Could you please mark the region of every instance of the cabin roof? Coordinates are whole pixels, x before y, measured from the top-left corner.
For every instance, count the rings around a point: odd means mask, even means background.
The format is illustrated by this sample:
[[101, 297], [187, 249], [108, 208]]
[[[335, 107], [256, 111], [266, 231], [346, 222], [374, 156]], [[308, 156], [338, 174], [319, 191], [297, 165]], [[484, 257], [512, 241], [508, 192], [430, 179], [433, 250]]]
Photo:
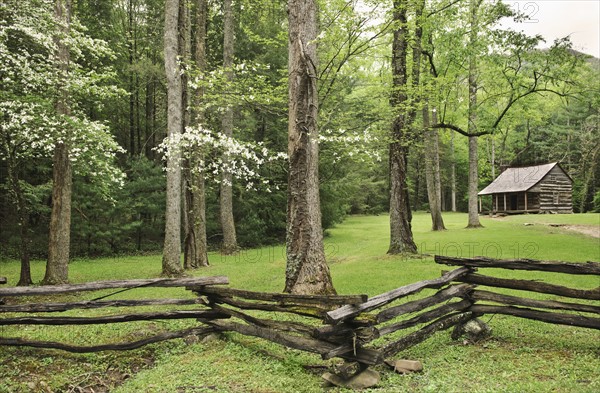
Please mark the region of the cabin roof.
[[538, 183], [557, 165], [565, 173], [557, 162], [547, 164], [523, 167], [514, 167], [508, 168], [504, 171], [490, 184], [478, 193], [478, 195], [486, 195], [498, 193], [521, 192], [527, 191]]

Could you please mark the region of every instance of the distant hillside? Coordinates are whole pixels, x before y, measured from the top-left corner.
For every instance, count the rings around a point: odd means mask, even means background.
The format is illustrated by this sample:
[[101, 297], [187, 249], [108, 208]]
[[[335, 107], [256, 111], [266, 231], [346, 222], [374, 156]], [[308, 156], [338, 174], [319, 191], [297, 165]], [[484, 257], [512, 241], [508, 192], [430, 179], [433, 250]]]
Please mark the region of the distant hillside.
[[586, 58], [587, 62], [593, 66], [595, 68], [600, 68], [600, 59], [586, 53], [578, 51], [574, 49], [570, 49], [571, 53], [577, 56], [582, 56]]

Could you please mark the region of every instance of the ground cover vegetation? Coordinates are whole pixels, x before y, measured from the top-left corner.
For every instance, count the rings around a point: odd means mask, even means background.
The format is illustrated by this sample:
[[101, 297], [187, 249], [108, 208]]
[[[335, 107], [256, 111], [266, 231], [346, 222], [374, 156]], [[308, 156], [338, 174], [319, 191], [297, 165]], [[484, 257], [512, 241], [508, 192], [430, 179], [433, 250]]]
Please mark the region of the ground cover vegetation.
[[[319, 6], [317, 85], [319, 104], [319, 185], [323, 228], [329, 228], [350, 213], [381, 213], [389, 210], [389, 188], [397, 182], [390, 175], [389, 146], [405, 146], [407, 200], [412, 210], [467, 210], [469, 166], [479, 172], [475, 190], [488, 183], [504, 166], [559, 161], [574, 179], [574, 209], [581, 212], [598, 210], [598, 61], [569, 50], [569, 40], [557, 42], [550, 51], [535, 49], [541, 39], [499, 29], [496, 23], [513, 12], [499, 3], [483, 2], [474, 10], [467, 1], [390, 2], [320, 1]], [[72, 2], [69, 35], [70, 67], [66, 84], [57, 79], [59, 25], [55, 21], [53, 1], [26, 1], [23, 6], [2, 5], [2, 111], [0, 176], [1, 194], [0, 254], [15, 257], [23, 253], [39, 258], [47, 257], [52, 203], [52, 155], [67, 128], [73, 172], [70, 255], [75, 256], [100, 256], [155, 252], [162, 250], [165, 225], [166, 174], [160, 146], [167, 132], [167, 92], [164, 68], [164, 5], [161, 1], [139, 0], [97, 2], [85, 0]], [[282, 242], [286, 237], [285, 218], [288, 167], [283, 162], [254, 167], [251, 160], [234, 161], [234, 168], [223, 164], [241, 151], [228, 148], [219, 137], [224, 109], [233, 108], [233, 143], [259, 144], [274, 155], [287, 152], [286, 92], [288, 55], [286, 2], [234, 2], [231, 10], [234, 38], [232, 64], [224, 65], [224, 12], [221, 2], [186, 2], [179, 29], [189, 32], [181, 65], [186, 87], [183, 123], [204, 129], [214, 137], [199, 140], [206, 146], [199, 161], [208, 165], [202, 184], [207, 245], [212, 249], [223, 249], [224, 237], [220, 206], [222, 174], [246, 169], [240, 180], [233, 175], [232, 194], [237, 247], [251, 247]], [[472, 103], [477, 129], [468, 131], [468, 70], [470, 57], [477, 57], [477, 103]], [[405, 53], [393, 55], [403, 59], [405, 77], [392, 76], [391, 60], [394, 31], [404, 36]], [[58, 86], [66, 85], [70, 114], [68, 128], [56, 110]], [[469, 14], [481, 15], [477, 42], [469, 43]], [[477, 160], [469, 162], [469, 143], [460, 133], [478, 135]], [[404, 134], [390, 135], [390, 125], [399, 114], [407, 118]], [[187, 148], [197, 152], [199, 144], [189, 143]], [[401, 12], [394, 17], [391, 5]]]
[[[559, 218], [526, 216], [492, 220], [478, 216], [476, 193], [508, 165], [526, 165], [558, 161], [573, 179], [573, 208], [577, 213], [600, 212], [599, 60], [573, 50], [568, 37], [551, 42], [501, 27], [504, 19], [527, 20], [528, 15], [500, 0], [224, 0], [8, 0], [0, 4], [0, 275], [9, 277], [9, 285], [55, 284], [105, 279], [226, 274], [236, 288], [304, 293], [375, 293], [440, 274], [429, 255], [450, 254], [559, 259], [573, 261], [598, 260], [597, 247], [588, 237], [599, 217], [591, 213]], [[253, 340], [227, 334], [228, 340], [194, 345], [199, 354], [178, 342], [155, 345], [133, 353], [71, 356], [48, 351], [40, 364], [40, 351], [1, 349], [8, 357], [0, 365], [9, 377], [6, 389], [76, 390], [83, 386], [137, 390], [177, 391], [176, 376], [189, 372], [188, 381], [214, 381], [179, 389], [281, 391], [287, 383], [301, 391], [317, 390], [317, 372], [309, 372], [315, 358], [267, 345], [266, 352]], [[567, 390], [593, 390], [599, 383], [589, 372], [594, 355], [591, 333], [523, 322], [522, 331], [510, 329], [513, 319], [495, 317], [507, 345], [493, 338], [482, 347], [450, 344], [464, 364], [495, 349], [477, 372], [448, 380], [449, 390], [463, 391], [467, 380], [485, 391], [484, 378], [496, 360], [525, 347], [515, 343], [532, 330], [532, 352], [545, 351], [550, 367], [539, 379], [516, 370], [534, 360], [526, 356], [502, 380], [519, 379], [532, 392], [541, 386]], [[161, 322], [138, 327], [132, 326], [30, 330], [40, 340], [58, 334], [82, 343], [183, 326], [189, 322]], [[435, 338], [413, 353], [437, 361], [430, 374], [383, 381], [392, 388], [408, 383], [417, 390], [440, 390], [448, 373], [447, 338]], [[240, 366], [239, 357], [253, 356], [256, 362]], [[566, 353], [550, 348], [551, 337]], [[214, 366], [199, 360], [213, 355]], [[153, 291], [141, 290], [137, 296], [153, 296]], [[595, 286], [578, 277], [577, 284]], [[113, 379], [100, 376], [107, 369]]]
[[[0, 369], [3, 376], [2, 391], [44, 391], [46, 384], [51, 391], [78, 391], [78, 387], [125, 392], [145, 390], [154, 392], [185, 391], [322, 392], [320, 374], [338, 361], [322, 361], [318, 356], [287, 349], [258, 339], [228, 333], [215, 341], [186, 343], [180, 339], [151, 345], [134, 351], [76, 355], [53, 350], [2, 347]], [[334, 284], [339, 294], [367, 293], [371, 296], [402, 285], [439, 276], [441, 268], [426, 254], [437, 253], [460, 256], [479, 255], [511, 257], [516, 256], [543, 259], [565, 259], [578, 262], [598, 259], [597, 239], [547, 224], [567, 223], [590, 226], [598, 226], [599, 214], [571, 215], [571, 222], [556, 216], [527, 216], [526, 226], [521, 216], [500, 219], [482, 218], [483, 230], [464, 229], [465, 213], [445, 214], [445, 224], [450, 230], [440, 233], [430, 231], [430, 216], [421, 211], [413, 216], [415, 241], [423, 255], [417, 258], [385, 255], [380, 250], [387, 245], [389, 219], [385, 216], [353, 216], [331, 230], [325, 241], [325, 248]], [[443, 332], [400, 355], [421, 360], [426, 367], [423, 373], [405, 376], [384, 372], [381, 386], [373, 391], [439, 391], [458, 392], [468, 390], [487, 392], [592, 391], [598, 390], [598, 333], [593, 330], [554, 325], [497, 315], [483, 318], [493, 330], [491, 337], [475, 344], [451, 340], [449, 332]], [[263, 291], [279, 291], [284, 284], [285, 255], [283, 245], [251, 249], [230, 257], [214, 252], [209, 253], [210, 266], [194, 273], [198, 275], [228, 275], [231, 287]], [[25, 336], [31, 339], [71, 342], [83, 345], [117, 341], [193, 326], [193, 321], [157, 321], [81, 327], [2, 327], [2, 336]], [[104, 279], [157, 277], [161, 274], [160, 255], [75, 260], [70, 267], [73, 283]], [[191, 297], [191, 292], [165, 288], [128, 291], [108, 298]], [[583, 276], [571, 276], [568, 283], [554, 281], [558, 284], [582, 288], [597, 288], [597, 279]], [[515, 278], [552, 280], [550, 274], [505, 271], [495, 274]], [[1, 273], [12, 278], [20, 269], [17, 261], [3, 261]], [[44, 261], [32, 261], [33, 280], [42, 279], [44, 272]], [[103, 293], [56, 296], [55, 301], [95, 298]], [[66, 312], [75, 316], [100, 315], [111, 311], [86, 310]], [[505, 290], [508, 295], [519, 291]]]

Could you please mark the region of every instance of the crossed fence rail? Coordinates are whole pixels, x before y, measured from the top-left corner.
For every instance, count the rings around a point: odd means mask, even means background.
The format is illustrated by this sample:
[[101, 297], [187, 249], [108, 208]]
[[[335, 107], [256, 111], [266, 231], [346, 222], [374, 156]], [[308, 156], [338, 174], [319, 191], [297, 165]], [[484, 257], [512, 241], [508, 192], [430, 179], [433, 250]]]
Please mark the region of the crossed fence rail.
[[[365, 295], [330, 296], [285, 294], [248, 291], [227, 287], [228, 277], [200, 277], [196, 278], [105, 281], [71, 285], [28, 287], [5, 287], [0, 289], [0, 296], [7, 303], [0, 306], [0, 327], [12, 325], [86, 325], [174, 319], [196, 319], [199, 325], [187, 329], [165, 332], [133, 341], [83, 346], [68, 343], [32, 340], [21, 337], [4, 337], [0, 328], [0, 345], [40, 347], [77, 352], [94, 352], [108, 350], [128, 350], [159, 341], [188, 336], [230, 331], [257, 337], [292, 348], [318, 354], [324, 359], [340, 358], [363, 367], [379, 364], [399, 353], [425, 340], [436, 332], [464, 324], [470, 320], [485, 314], [503, 314], [550, 323], [600, 329], [600, 288], [575, 288], [534, 280], [513, 279], [481, 274], [477, 270], [498, 269], [541, 271], [561, 275], [592, 275], [600, 278], [600, 262], [576, 263], [517, 259], [501, 260], [485, 258], [458, 258], [435, 256], [436, 263], [459, 267], [436, 278], [403, 286], [370, 298]], [[161, 299], [105, 300], [107, 296], [72, 302], [37, 301], [51, 295], [113, 289], [129, 290], [148, 287], [180, 287], [194, 292], [196, 296], [190, 299]], [[142, 306], [162, 306], [177, 307], [186, 305], [194, 309], [120, 313], [108, 315], [79, 317], [56, 315], [62, 311], [111, 307], [119, 309], [137, 309]], [[536, 298], [502, 294], [499, 288], [535, 292]], [[438, 291], [418, 298], [414, 297], [425, 289]], [[541, 293], [549, 298], [540, 299]], [[28, 301], [20, 301], [25, 295]]]

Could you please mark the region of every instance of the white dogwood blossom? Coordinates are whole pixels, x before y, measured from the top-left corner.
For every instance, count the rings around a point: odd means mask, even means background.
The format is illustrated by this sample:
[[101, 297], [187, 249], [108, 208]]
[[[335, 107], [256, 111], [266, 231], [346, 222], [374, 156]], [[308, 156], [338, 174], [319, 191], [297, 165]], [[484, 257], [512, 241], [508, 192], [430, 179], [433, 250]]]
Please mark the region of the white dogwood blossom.
[[[190, 157], [192, 151], [200, 150], [204, 152], [203, 159], [199, 160], [191, 170], [200, 172], [217, 182], [221, 181], [221, 173], [226, 172], [231, 173], [235, 178], [242, 181], [247, 189], [263, 189], [270, 193], [272, 187], [279, 190], [279, 186], [264, 178], [261, 174], [261, 169], [268, 164], [287, 160], [287, 154], [283, 152], [272, 152], [262, 143], [245, 142], [199, 127], [188, 127], [185, 133], [174, 135], [164, 140], [156, 149], [165, 159], [181, 151], [182, 162]], [[227, 157], [224, 161], [223, 154]]]
[[322, 145], [330, 146], [331, 154], [333, 158], [333, 164], [341, 161], [344, 157], [348, 157], [360, 161], [358, 162], [374, 161], [381, 162], [382, 159], [380, 150], [377, 146], [378, 138], [367, 126], [362, 132], [352, 133], [344, 129], [332, 130], [327, 129], [321, 132], [319, 136], [319, 143]]
[[[54, 2], [50, 0], [26, 1], [9, 0], [0, 3], [0, 150], [0, 160], [12, 160], [12, 165], [18, 166], [20, 162], [43, 157], [51, 157], [57, 144], [65, 143], [69, 148], [69, 157], [73, 165], [74, 172], [86, 178], [100, 189], [106, 197], [111, 187], [123, 185], [124, 174], [116, 166], [116, 154], [122, 151], [105, 125], [99, 122], [89, 120], [77, 106], [78, 97], [104, 98], [120, 94], [119, 90], [108, 83], [115, 74], [109, 69], [94, 69], [83, 66], [112, 56], [110, 49], [105, 42], [88, 37], [83, 27], [73, 18], [68, 37], [61, 37], [67, 44], [71, 53], [70, 71], [67, 78], [59, 80], [60, 76], [56, 69], [54, 56], [56, 49], [54, 36], [58, 34], [59, 23], [54, 18]], [[70, 97], [71, 116], [58, 116], [55, 107], [56, 92], [59, 82]]]

